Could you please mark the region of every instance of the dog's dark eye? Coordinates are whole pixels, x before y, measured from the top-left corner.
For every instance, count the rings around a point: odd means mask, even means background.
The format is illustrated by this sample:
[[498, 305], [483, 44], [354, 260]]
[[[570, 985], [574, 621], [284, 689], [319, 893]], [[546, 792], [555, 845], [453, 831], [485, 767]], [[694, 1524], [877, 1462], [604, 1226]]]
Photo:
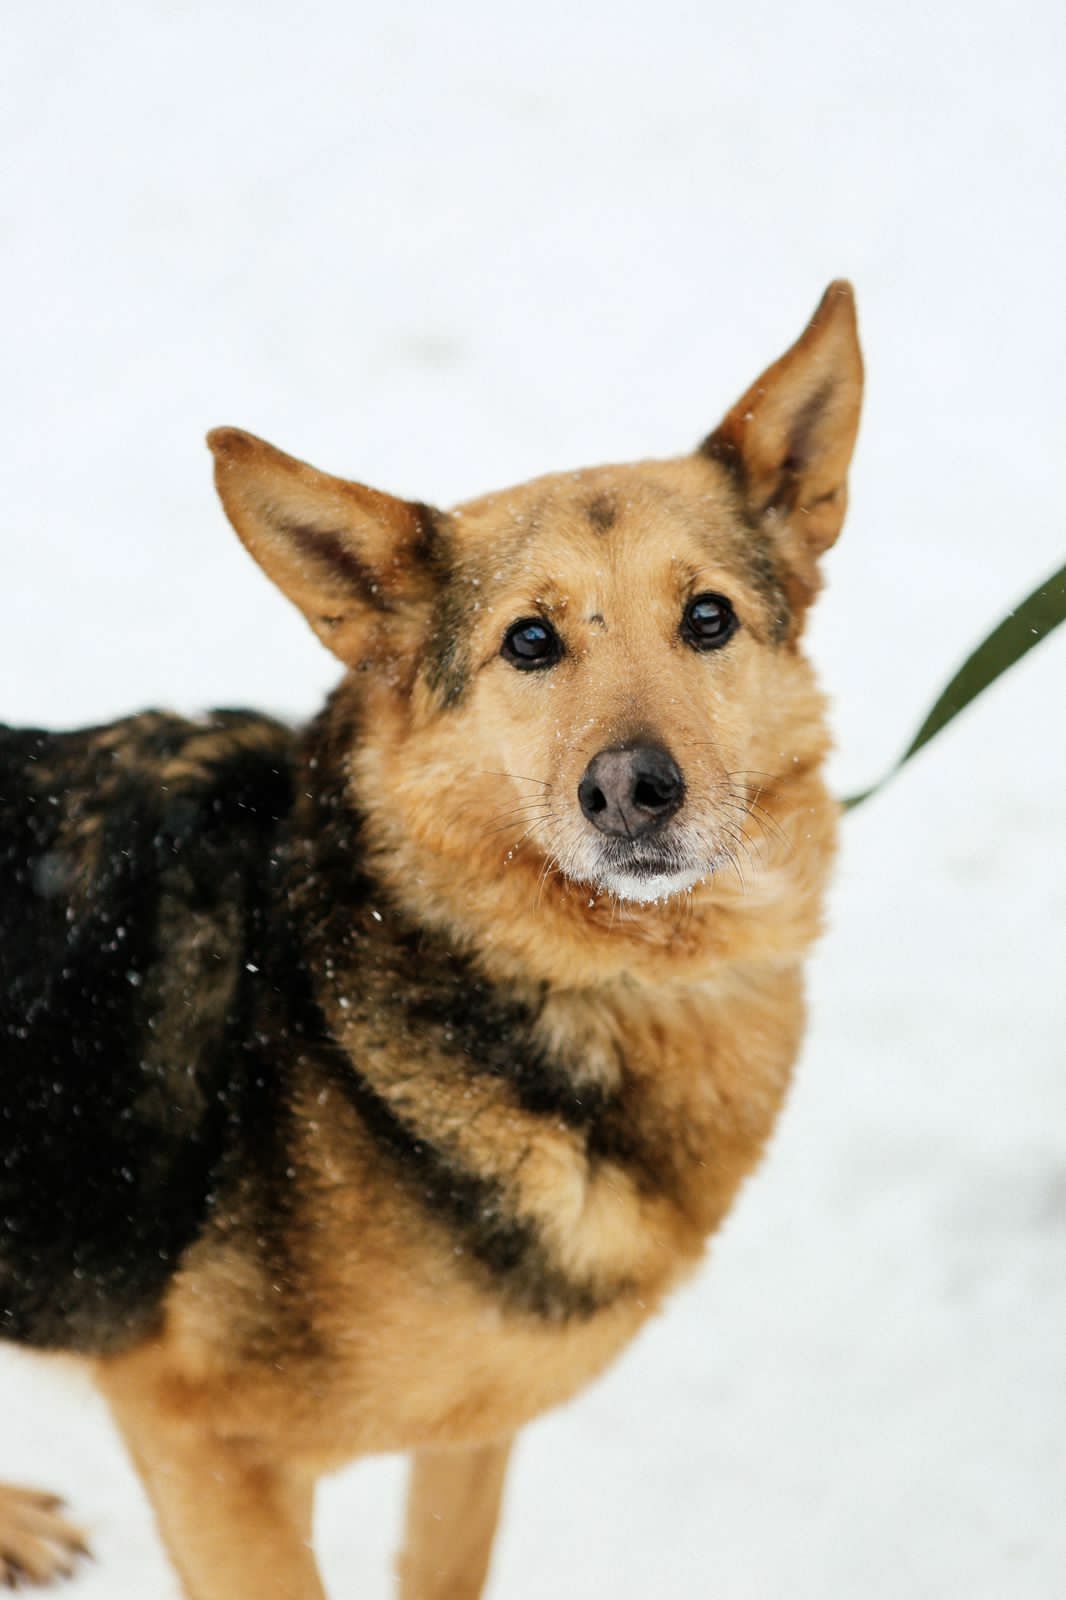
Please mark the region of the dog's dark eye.
[[686, 605], [681, 624], [681, 633], [686, 642], [696, 650], [705, 651], [720, 647], [730, 639], [739, 625], [733, 606], [726, 597], [711, 593], [704, 593], [696, 596]]
[[554, 628], [545, 619], [531, 617], [518, 620], [509, 627], [504, 637], [501, 652], [511, 665], [521, 670], [530, 670], [553, 666], [558, 661], [562, 653], [562, 643]]

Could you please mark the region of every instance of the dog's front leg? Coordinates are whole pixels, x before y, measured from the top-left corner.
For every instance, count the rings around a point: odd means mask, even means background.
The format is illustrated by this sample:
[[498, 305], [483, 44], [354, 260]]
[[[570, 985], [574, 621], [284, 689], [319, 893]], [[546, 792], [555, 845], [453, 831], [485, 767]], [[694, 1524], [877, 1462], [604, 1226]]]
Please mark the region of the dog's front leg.
[[100, 1382], [153, 1505], [160, 1532], [188, 1600], [326, 1600], [311, 1547], [314, 1478], [287, 1470], [246, 1442], [220, 1438], [209, 1432], [209, 1420], [176, 1418], [147, 1403], [139, 1389], [105, 1378]]
[[409, 1487], [404, 1547], [398, 1562], [401, 1600], [478, 1600], [482, 1593], [499, 1513], [511, 1440], [483, 1446], [419, 1452], [414, 1456]]

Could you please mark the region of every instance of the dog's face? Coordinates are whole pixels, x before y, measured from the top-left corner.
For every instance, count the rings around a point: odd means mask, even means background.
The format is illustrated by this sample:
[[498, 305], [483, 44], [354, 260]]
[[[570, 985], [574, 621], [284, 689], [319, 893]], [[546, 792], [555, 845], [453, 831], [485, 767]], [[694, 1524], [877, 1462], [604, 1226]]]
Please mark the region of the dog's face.
[[471, 871], [494, 870], [579, 886], [589, 905], [600, 895], [640, 904], [668, 900], [729, 867], [741, 877], [753, 867], [752, 844], [772, 822], [758, 796], [821, 760], [826, 745], [821, 702], [798, 646], [805, 610], [818, 587], [817, 558], [839, 532], [861, 395], [861, 370], [850, 290], [834, 284], [799, 343], [755, 384], [696, 453], [682, 458], [550, 476], [440, 513], [327, 477], [232, 429], [212, 434], [223, 503], [247, 546], [340, 658], [357, 672], [365, 710], [354, 764], [391, 824], [432, 851], [467, 859]]
[[480, 784], [476, 809], [504, 858], [517, 849], [566, 877], [624, 900], [650, 901], [686, 890], [740, 853], [738, 817], [763, 752], [757, 736], [776, 706], [791, 619], [787, 592], [768, 559], [765, 541], [746, 526], [726, 472], [704, 457], [559, 475], [463, 506], [451, 515], [452, 560], [446, 596], [423, 670], [440, 732], [471, 767], [496, 777]]

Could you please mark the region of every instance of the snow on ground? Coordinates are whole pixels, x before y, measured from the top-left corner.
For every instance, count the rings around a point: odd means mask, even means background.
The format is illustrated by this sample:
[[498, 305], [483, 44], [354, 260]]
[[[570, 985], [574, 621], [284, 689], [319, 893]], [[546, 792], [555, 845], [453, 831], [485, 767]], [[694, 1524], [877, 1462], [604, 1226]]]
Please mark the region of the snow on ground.
[[[542, 4], [509, 21], [488, 3], [386, 7], [141, 3], [78, 8], [19, 0], [7, 11], [0, 86], [5, 374], [0, 404], [5, 522], [0, 715], [70, 726], [142, 706], [256, 703], [302, 717], [334, 677], [330, 661], [243, 556], [213, 502], [201, 433], [214, 422], [243, 424], [332, 469], [439, 502], [562, 465], [675, 451], [700, 437], [751, 377], [797, 333], [830, 276], [856, 281], [871, 383], [850, 516], [812, 641], [836, 703], [841, 789], [862, 785], [895, 754], [962, 653], [1005, 607], [1062, 560], [1066, 234], [1061, 107], [1066, 15], [1060, 6], [885, 7]], [[598, 1388], [529, 1431], [514, 1474], [493, 1591], [500, 1598], [895, 1600], [902, 1596], [1050, 1600], [1066, 1590], [1066, 1129], [1062, 681], [1066, 637], [1045, 644], [847, 826], [831, 929], [813, 969], [813, 1023], [793, 1098], [770, 1157], [714, 1247], [708, 1267]], [[67, 1375], [6, 1352], [0, 1359], [0, 1475], [62, 1487], [92, 1530], [99, 1558], [76, 1591], [91, 1600], [176, 1596], [139, 1491], [100, 1406]], [[319, 1537], [332, 1595], [382, 1596], [399, 1513], [400, 1463], [361, 1463], [322, 1492]]]

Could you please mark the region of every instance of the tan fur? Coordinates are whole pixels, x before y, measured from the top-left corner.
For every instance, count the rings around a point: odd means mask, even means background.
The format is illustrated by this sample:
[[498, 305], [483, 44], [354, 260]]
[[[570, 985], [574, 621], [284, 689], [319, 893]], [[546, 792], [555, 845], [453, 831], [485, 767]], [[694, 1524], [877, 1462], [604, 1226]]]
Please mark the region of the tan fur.
[[[817, 587], [815, 560], [839, 532], [862, 380], [850, 290], [834, 284], [800, 342], [754, 386], [696, 455], [549, 477], [462, 505], [443, 519], [451, 566], [450, 611], [440, 614], [424, 509], [328, 477], [233, 429], [212, 434], [221, 497], [244, 542], [350, 670], [333, 708], [351, 789], [364, 807], [370, 862], [393, 907], [470, 955], [485, 978], [540, 1004], [538, 1034], [546, 1049], [567, 1048], [588, 1091], [620, 1092], [646, 1168], [670, 1180], [649, 1185], [619, 1156], [593, 1161], [576, 1128], [524, 1114], [504, 1082], [457, 1079], [451, 1055], [429, 1053], [414, 1082], [403, 1039], [383, 1022], [373, 1040], [373, 1086], [384, 1102], [429, 1128], [448, 1159], [499, 1183], [561, 1269], [598, 1299], [594, 1315], [539, 1319], [495, 1299], [382, 1164], [357, 1111], [338, 1093], [295, 1084], [298, 1144], [291, 1157], [306, 1209], [301, 1291], [315, 1318], [312, 1343], [271, 1344], [276, 1285], [216, 1228], [193, 1249], [173, 1284], [160, 1334], [96, 1370], [145, 1479], [191, 1600], [310, 1600], [323, 1595], [307, 1545], [313, 1479], [361, 1453], [407, 1449], [417, 1456], [402, 1577], [405, 1600], [479, 1595], [511, 1436], [527, 1421], [575, 1393], [616, 1356], [699, 1257], [761, 1153], [784, 1098], [803, 1027], [802, 960], [820, 928], [822, 894], [834, 851], [837, 809], [823, 787], [824, 703], [799, 645], [805, 609]], [[687, 817], [714, 867], [694, 888], [656, 904], [621, 901], [583, 878], [584, 833], [573, 795], [592, 754], [650, 731], [685, 766]], [[501, 660], [500, 635], [515, 617], [548, 616], [568, 642], [549, 685]], [[687, 597], [707, 590], [731, 597], [742, 626], [727, 650], [702, 656], [682, 644], [677, 623]], [[357, 1059], [367, 1058], [367, 1023], [348, 1008], [352, 973], [324, 971], [319, 996], [333, 1035]], [[357, 979], [388, 1019], [390, 972], [363, 965]]]
[[418, 1452], [413, 1462], [403, 1551], [398, 1564], [401, 1600], [476, 1600], [482, 1591], [498, 1517], [510, 1445], [509, 1440], [468, 1450]]
[[0, 1586], [15, 1587], [23, 1582], [44, 1584], [72, 1574], [78, 1556], [87, 1553], [84, 1534], [62, 1514], [62, 1503], [56, 1496], [0, 1483]]

